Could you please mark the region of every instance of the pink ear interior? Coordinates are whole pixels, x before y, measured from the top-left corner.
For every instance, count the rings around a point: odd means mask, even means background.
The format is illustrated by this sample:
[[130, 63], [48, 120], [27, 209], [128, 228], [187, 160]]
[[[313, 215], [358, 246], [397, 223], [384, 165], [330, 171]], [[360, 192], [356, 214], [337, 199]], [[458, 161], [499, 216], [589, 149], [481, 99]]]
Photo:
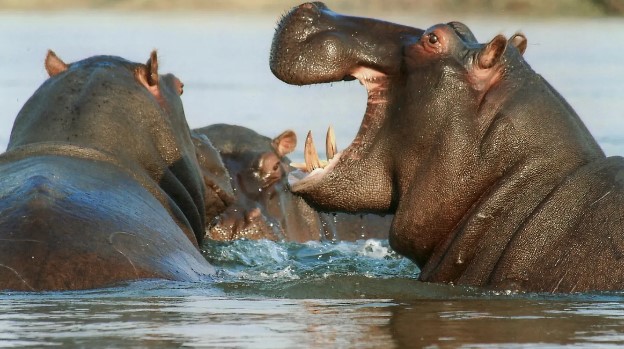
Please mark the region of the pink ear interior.
[[158, 64], [157, 51], [153, 50], [150, 55], [150, 57], [147, 62], [146, 65], [148, 69], [148, 72], [147, 81], [150, 86], [158, 85], [159, 80], [158, 71]]
[[52, 50], [48, 50], [47, 55], [45, 59], [45, 68], [49, 76], [52, 77], [57, 75], [67, 70], [69, 66], [61, 60]]
[[296, 147], [297, 139], [295, 132], [291, 130], [286, 130], [277, 137], [273, 139], [272, 144], [273, 147], [279, 156], [282, 157], [294, 151]]
[[527, 39], [524, 35], [520, 33], [517, 33], [511, 37], [509, 41], [511, 44], [517, 48], [521, 55], [523, 55], [526, 50], [527, 46]]
[[135, 76], [138, 81], [149, 91], [155, 96], [159, 98], [160, 94], [158, 85], [159, 81], [157, 51], [153, 50], [150, 55], [150, 57], [145, 65], [140, 65], [135, 71]]
[[481, 51], [478, 55], [478, 64], [479, 68], [484, 69], [489, 69], [493, 67], [499, 61], [505, 50], [507, 45], [507, 39], [502, 35], [498, 35], [490, 41]]

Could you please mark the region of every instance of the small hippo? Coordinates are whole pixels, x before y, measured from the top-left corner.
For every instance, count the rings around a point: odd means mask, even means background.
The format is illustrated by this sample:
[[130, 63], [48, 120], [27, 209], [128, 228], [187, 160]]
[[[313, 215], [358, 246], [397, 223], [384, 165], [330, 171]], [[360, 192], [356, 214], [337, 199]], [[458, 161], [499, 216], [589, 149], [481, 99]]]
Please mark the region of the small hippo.
[[[50, 77], [23, 106], [15, 121], [6, 153], [0, 156], [0, 289], [36, 291], [41, 290], [69, 290], [95, 288], [129, 280], [157, 278], [185, 281], [201, 280], [214, 273], [214, 269], [201, 254], [198, 247], [204, 237], [205, 211], [215, 215], [233, 198], [227, 198], [229, 183], [222, 183], [223, 188], [206, 188], [185, 117], [181, 99], [183, 84], [174, 74], [159, 75], [157, 53], [152, 52], [146, 64], [134, 63], [119, 57], [97, 55], [68, 65], [49, 50], [44, 65]], [[212, 211], [206, 207], [206, 201], [217, 208]]]
[[334, 240], [351, 241], [368, 238], [387, 238], [391, 221], [391, 216], [318, 213], [301, 198], [292, 194], [288, 188], [287, 177], [294, 169], [289, 166], [290, 160], [285, 156], [295, 149], [297, 142], [296, 134], [290, 130], [285, 131], [273, 139], [259, 134], [252, 130], [241, 126], [224, 124], [217, 124], [193, 130], [194, 138], [199, 141], [211, 143], [217, 148], [231, 177], [231, 183], [234, 188], [236, 201], [225, 210], [215, 222], [208, 222], [206, 233], [209, 239], [227, 241], [237, 239], [267, 239], [275, 241], [291, 241], [302, 242], [314, 240]]
[[436, 25], [424, 30], [377, 20], [339, 15], [329, 10], [324, 4], [316, 2], [295, 7], [279, 24], [272, 44], [270, 66], [274, 74], [285, 82], [298, 85], [358, 79], [368, 91], [368, 104], [361, 127], [353, 143], [338, 155], [323, 169], [317, 168], [308, 176], [292, 185], [292, 190], [318, 209], [354, 212], [382, 212], [395, 214], [389, 238], [392, 247], [421, 266], [420, 280], [503, 289], [554, 292], [569, 292], [624, 289], [624, 224], [621, 218], [624, 201], [624, 158], [606, 156], [572, 108], [522, 57], [528, 41], [521, 33], [507, 39], [501, 34], [486, 43], [479, 43], [467, 26], [457, 22]]

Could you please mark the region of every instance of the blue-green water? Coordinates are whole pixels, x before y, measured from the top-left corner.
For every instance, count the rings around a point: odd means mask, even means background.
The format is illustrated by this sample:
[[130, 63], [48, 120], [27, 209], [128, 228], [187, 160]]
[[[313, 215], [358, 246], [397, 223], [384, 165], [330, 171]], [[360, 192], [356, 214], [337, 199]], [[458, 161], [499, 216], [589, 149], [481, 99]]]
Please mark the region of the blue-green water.
[[240, 348], [287, 348], [330, 347], [334, 348], [501, 347], [614, 347], [624, 343], [624, 293], [604, 293], [565, 295], [531, 294], [514, 294], [416, 282], [417, 268], [388, 249], [384, 241], [370, 240], [353, 243], [311, 243], [303, 244], [243, 241], [205, 245], [207, 257], [220, 269], [214, 280], [201, 283], [180, 283], [164, 281], [142, 281], [105, 289], [75, 292], [23, 293], [0, 293], [0, 346], [41, 348], [50, 346], [92, 348], [97, 347], [154, 348], [191, 347]]
[[[129, 348], [213, 347], [218, 348], [321, 348], [466, 347], [504, 348], [541, 347], [616, 347], [624, 345], [624, 292], [563, 295], [495, 293], [481, 290], [417, 282], [418, 268], [388, 249], [386, 241], [371, 240], [352, 243], [318, 243], [298, 244], [245, 241], [204, 245], [205, 255], [220, 270], [213, 280], [200, 283], [176, 283], [164, 281], [143, 281], [100, 290], [57, 293], [0, 293], [0, 347]], [[43, 59], [49, 47], [68, 63], [94, 54], [114, 54], [136, 61], [146, 61], [152, 48], [158, 48], [161, 72], [173, 72], [186, 84], [183, 99], [191, 128], [222, 122], [241, 124], [272, 137], [291, 127], [302, 137], [309, 128], [321, 135], [330, 123], [335, 127], [339, 148], [353, 139], [365, 110], [365, 90], [355, 82], [297, 88], [280, 83], [268, 70], [268, 52], [275, 22], [280, 14], [96, 13], [59, 13], [0, 13], [0, 102], [1, 108], [0, 149], [5, 148], [13, 119], [24, 102], [45, 79]], [[624, 21], [620, 19], [591, 19], [579, 20], [427, 17], [405, 14], [387, 19], [424, 27], [440, 21], [461, 20], [471, 26], [482, 42], [501, 32], [510, 35], [521, 29], [528, 37], [527, 61], [562, 93], [583, 119], [608, 154], [624, 154], [624, 63]]]

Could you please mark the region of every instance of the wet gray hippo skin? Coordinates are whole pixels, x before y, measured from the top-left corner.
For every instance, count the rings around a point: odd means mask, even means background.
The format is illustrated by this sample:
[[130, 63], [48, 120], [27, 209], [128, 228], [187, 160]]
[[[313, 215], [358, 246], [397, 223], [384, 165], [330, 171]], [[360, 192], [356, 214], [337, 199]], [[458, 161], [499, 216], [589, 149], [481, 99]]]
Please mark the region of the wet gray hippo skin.
[[521, 56], [527, 43], [519, 33], [508, 40], [500, 34], [486, 44], [480, 44], [466, 26], [458, 22], [435, 25], [425, 31], [384, 22], [335, 14], [320, 3], [300, 5], [286, 15], [278, 26], [271, 52], [271, 69], [277, 77], [290, 84], [322, 83], [357, 78], [368, 90], [368, 104], [361, 127], [353, 143], [325, 168], [292, 185], [292, 190], [317, 208], [353, 212], [395, 212], [390, 235], [391, 247], [417, 263], [422, 269], [421, 280], [517, 290], [559, 292], [624, 289], [624, 227], [622, 222], [624, 163], [621, 157], [607, 158], [571, 107], [542, 77], [534, 72]]
[[174, 75], [159, 75], [157, 56], [154, 51], [146, 64], [133, 63], [118, 57], [97, 56], [67, 65], [50, 51], [45, 64], [50, 77], [26, 103], [16, 118], [7, 150], [0, 158], [0, 289], [23, 290], [64, 290], [94, 288], [128, 280], [158, 278], [186, 281], [200, 280], [213, 273], [213, 269], [200, 254], [198, 246], [204, 236], [206, 192], [181, 102], [182, 84]]
[[212, 228], [215, 219], [231, 205], [235, 202], [235, 197], [234, 190], [230, 183], [230, 176], [228, 171], [223, 163], [220, 153], [212, 144], [208, 138], [191, 131], [192, 140], [195, 147], [196, 158], [203, 178], [206, 190], [204, 195], [205, 211], [205, 225]]
[[374, 215], [330, 214], [318, 212], [308, 205], [301, 197], [293, 195], [288, 188], [287, 175], [293, 169], [289, 166], [290, 160], [285, 156], [295, 149], [297, 141], [295, 133], [289, 130], [283, 132], [274, 138], [267, 137], [245, 127], [225, 124], [216, 124], [193, 130], [194, 138], [210, 142], [218, 149], [231, 177], [231, 183], [235, 191], [235, 200], [215, 222], [208, 222], [207, 237], [214, 240], [227, 241], [241, 238], [304, 242], [314, 240], [353, 240], [367, 238], [387, 238], [391, 219]]

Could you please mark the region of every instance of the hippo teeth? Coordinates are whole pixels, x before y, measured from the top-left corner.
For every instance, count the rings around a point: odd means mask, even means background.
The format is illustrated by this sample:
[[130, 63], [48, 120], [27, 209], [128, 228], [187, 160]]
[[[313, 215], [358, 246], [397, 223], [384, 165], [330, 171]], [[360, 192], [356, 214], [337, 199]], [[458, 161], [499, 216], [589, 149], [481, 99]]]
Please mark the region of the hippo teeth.
[[327, 160], [331, 160], [334, 156], [337, 151], [335, 136], [334, 130], [332, 126], [329, 126], [326, 136], [326, 152]]
[[326, 137], [326, 150], [327, 160], [320, 160], [313, 139], [311, 131], [308, 132], [305, 143], [304, 154], [305, 163], [291, 163], [290, 166], [309, 173], [319, 168], [325, 168], [337, 153], [337, 149], [334, 130], [331, 125], [328, 129]]
[[306, 172], [311, 172], [315, 169], [321, 167], [320, 161], [313, 140], [311, 131], [309, 131], [306, 138], [304, 152], [304, 156], [306, 168]]

